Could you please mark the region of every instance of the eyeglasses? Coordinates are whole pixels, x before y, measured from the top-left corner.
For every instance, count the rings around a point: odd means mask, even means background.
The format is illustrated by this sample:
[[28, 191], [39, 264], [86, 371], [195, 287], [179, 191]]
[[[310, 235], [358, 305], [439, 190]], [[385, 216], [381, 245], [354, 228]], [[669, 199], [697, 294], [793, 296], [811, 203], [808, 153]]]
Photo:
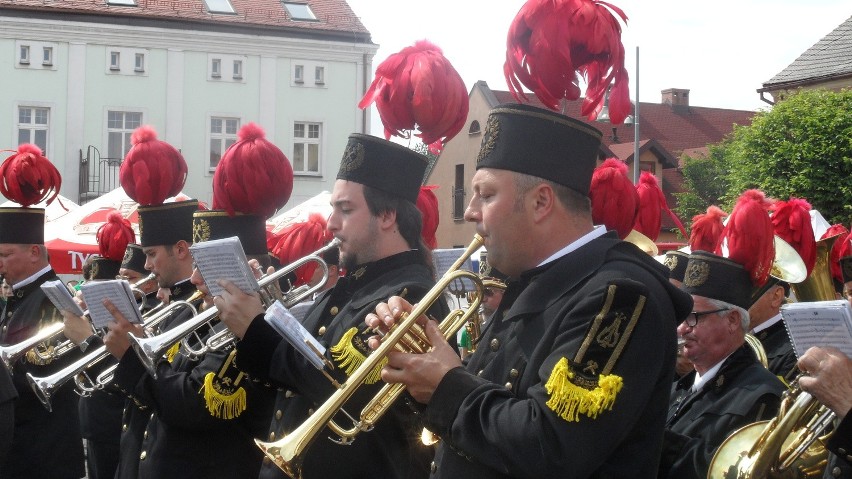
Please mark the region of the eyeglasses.
[[486, 288], [483, 293], [483, 296], [486, 297], [490, 297], [494, 295], [494, 291], [492, 289], [488, 288]]
[[730, 310], [730, 308], [722, 308], [714, 310], [698, 312], [694, 311], [689, 314], [684, 321], [684, 322], [688, 327], [693, 328], [697, 325], [701, 317], [722, 312]]

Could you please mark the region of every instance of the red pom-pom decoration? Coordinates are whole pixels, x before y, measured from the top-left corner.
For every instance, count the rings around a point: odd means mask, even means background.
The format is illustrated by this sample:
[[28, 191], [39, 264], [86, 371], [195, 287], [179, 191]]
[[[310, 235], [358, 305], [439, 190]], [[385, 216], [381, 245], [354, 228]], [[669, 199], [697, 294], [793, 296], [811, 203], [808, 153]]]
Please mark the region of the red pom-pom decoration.
[[646, 171], [642, 171], [639, 183], [636, 187], [639, 199], [639, 206], [635, 221], [633, 228], [648, 237], [653, 241], [656, 241], [660, 233], [661, 223], [661, 211], [666, 211], [680, 230], [683, 236], [686, 237], [686, 232], [682, 224], [677, 216], [668, 206], [663, 192], [655, 175]]
[[706, 209], [706, 214], [695, 215], [692, 220], [692, 225], [688, 243], [692, 252], [701, 250], [710, 252], [714, 252], [721, 241], [722, 233], [724, 229], [723, 218], [728, 216], [728, 214], [716, 206], [712, 205]]
[[0, 192], [7, 198], [26, 207], [45, 201], [49, 204], [57, 197], [61, 188], [61, 175], [57, 169], [42, 153], [41, 149], [33, 144], [21, 144], [16, 153], [8, 157], [0, 166]]
[[852, 242], [850, 242], [850, 233], [844, 225], [840, 224], [835, 224], [828, 228], [828, 229], [819, 240], [823, 240], [837, 236], [832, 246], [829, 256], [830, 269], [832, 277], [839, 283], [843, 283], [843, 278], [841, 269], [839, 263], [839, 258], [852, 254], [849, 250], [852, 249]]
[[[276, 234], [267, 234], [267, 246], [270, 252], [285, 266], [319, 249], [333, 239], [332, 233], [326, 229], [326, 220], [319, 213], [311, 213], [307, 221], [289, 225]], [[295, 270], [296, 280], [294, 287], [309, 283], [317, 266], [315, 262], [311, 262]]]
[[787, 201], [779, 201], [774, 204], [774, 212], [771, 219], [776, 234], [796, 250], [805, 264], [809, 276], [816, 262], [816, 241], [810, 215], [811, 206], [805, 199], [791, 198]]
[[171, 145], [158, 139], [155, 130], [149, 126], [141, 126], [134, 131], [131, 137], [132, 148], [128, 152], [120, 168], [119, 175], [120, 182], [128, 196], [141, 205], [161, 205], [167, 198], [177, 195], [184, 186], [187, 175], [187, 165], [180, 152]]
[[469, 107], [467, 90], [459, 74], [443, 54], [441, 49], [427, 40], [420, 40], [411, 46], [391, 55], [377, 67], [375, 79], [358, 105], [362, 109], [375, 102], [383, 125], [386, 140], [393, 136], [408, 138], [409, 132], [417, 127], [421, 133], [417, 134], [433, 154], [440, 153], [441, 147], [461, 130], [467, 118]]
[[608, 158], [593, 171], [589, 195], [591, 200], [593, 222], [597, 225], [604, 224], [607, 229], [616, 231], [622, 240], [629, 234], [633, 227], [638, 209], [639, 197], [637, 192], [627, 175], [627, 167], [624, 162], [616, 158]]
[[96, 234], [96, 239], [99, 246], [100, 255], [108, 259], [115, 261], [122, 261], [128, 244], [135, 243], [136, 237], [131, 225], [130, 221], [124, 218], [121, 213], [116, 210], [107, 214], [107, 221], [98, 230]]
[[591, 120], [595, 119], [604, 105], [608, 88], [612, 87], [609, 98], [609, 113], [612, 124], [621, 124], [631, 110], [627, 72], [624, 66], [624, 48], [621, 42], [621, 27], [619, 20], [626, 22], [627, 18], [623, 11], [610, 3], [594, 0], [529, 0], [520, 9], [509, 29], [504, 74], [511, 93], [519, 102], [527, 100], [521, 85], [528, 87], [549, 109], [558, 110], [560, 99], [576, 100], [580, 97], [579, 78], [583, 77], [588, 85], [581, 113]]
[[731, 213], [726, 226], [722, 234], [722, 239], [716, 249], [715, 254], [722, 255], [721, 243], [727, 240], [728, 258], [742, 265], [750, 274], [754, 287], [762, 286], [768, 278], [773, 264], [775, 255], [773, 226], [769, 216], [769, 211], [772, 205], [771, 201], [767, 199], [762, 191], [754, 189], [745, 191], [740, 197]]
[[439, 224], [439, 219], [438, 200], [436, 195], [433, 190], [439, 187], [436, 185], [426, 185], [421, 187], [417, 200], [416, 205], [422, 216], [422, 237], [427, 247], [434, 250], [437, 246], [436, 231]]
[[288, 159], [280, 149], [266, 139], [263, 129], [254, 123], [248, 123], [239, 130], [237, 142], [227, 149], [217, 167], [213, 179], [213, 209], [225, 209], [231, 216], [237, 212], [269, 218], [289, 200], [293, 187], [293, 169]]

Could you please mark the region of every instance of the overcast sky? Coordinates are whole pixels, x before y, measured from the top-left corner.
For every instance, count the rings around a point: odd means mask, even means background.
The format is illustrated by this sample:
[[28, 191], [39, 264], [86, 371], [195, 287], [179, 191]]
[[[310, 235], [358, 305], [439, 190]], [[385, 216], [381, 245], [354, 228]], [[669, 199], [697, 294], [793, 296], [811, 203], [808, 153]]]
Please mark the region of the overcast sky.
[[[613, 0], [629, 17], [623, 32], [630, 82], [631, 98], [635, 100], [635, 46], [640, 46], [639, 99], [643, 102], [659, 102], [661, 90], [668, 88], [685, 88], [690, 90], [690, 103], [695, 106], [755, 110], [766, 107], [755, 90], [792, 62], [802, 53], [852, 15], [852, 4], [847, 0], [723, 0], [699, 2], [692, 0]], [[502, 72], [508, 27], [524, 0], [347, 0], [380, 47], [374, 59], [374, 68], [390, 55], [420, 39], [427, 39], [439, 46], [461, 75], [468, 90], [479, 80], [485, 80], [492, 89], [508, 90]], [[372, 134], [382, 135], [375, 110]]]

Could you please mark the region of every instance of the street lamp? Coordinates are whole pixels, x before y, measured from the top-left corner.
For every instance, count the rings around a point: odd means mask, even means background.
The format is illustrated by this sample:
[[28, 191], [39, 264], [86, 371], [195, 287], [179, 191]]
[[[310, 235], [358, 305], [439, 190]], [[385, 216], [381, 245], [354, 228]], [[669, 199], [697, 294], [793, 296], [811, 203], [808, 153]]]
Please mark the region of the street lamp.
[[[628, 125], [632, 123], [634, 127], [634, 150], [633, 181], [634, 185], [639, 184], [640, 168], [639, 156], [640, 154], [640, 145], [639, 140], [640, 136], [639, 115], [639, 48], [637, 45], [636, 50], [635, 92], [634, 114], [629, 116], [624, 120], [624, 124]], [[609, 100], [609, 91], [606, 95], [605, 104], [595, 121], [602, 122], [610, 122], [609, 108], [608, 104]]]

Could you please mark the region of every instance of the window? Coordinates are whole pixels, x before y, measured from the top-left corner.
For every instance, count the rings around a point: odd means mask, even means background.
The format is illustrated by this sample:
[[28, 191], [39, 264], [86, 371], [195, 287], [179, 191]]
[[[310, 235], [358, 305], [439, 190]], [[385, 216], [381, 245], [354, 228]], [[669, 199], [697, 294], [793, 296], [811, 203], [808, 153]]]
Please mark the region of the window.
[[30, 47], [27, 45], [20, 45], [19, 58], [19, 64], [30, 64]]
[[464, 164], [458, 164], [455, 168], [455, 181], [452, 194], [453, 196], [453, 220], [462, 220], [464, 216], [465, 204], [465, 194], [464, 187], [465, 183], [464, 174]]
[[145, 57], [144, 53], [136, 53], [135, 55], [135, 59], [134, 70], [137, 72], [144, 72], [145, 70]]
[[304, 79], [304, 66], [302, 65], [296, 65], [294, 69], [294, 82], [299, 83], [303, 83]]
[[320, 85], [324, 84], [324, 67], [320, 66], [316, 66], [318, 67], [315, 67], [315, 84], [319, 84]]
[[236, 118], [218, 117], [211, 117], [210, 124], [210, 152], [209, 167], [211, 171], [216, 168], [224, 152], [237, 141], [237, 134], [240, 124], [240, 119]]
[[106, 4], [110, 5], [127, 6], [137, 6], [136, 0], [107, 0]]
[[117, 51], [114, 51], [110, 52], [110, 70], [111, 70], [115, 71], [120, 70], [120, 53]]
[[214, 78], [220, 78], [221, 76], [221, 59], [212, 59], [211, 64], [211, 76]]
[[318, 20], [308, 4], [301, 3], [296, 3], [282, 2], [292, 20], [302, 20], [313, 21]]
[[469, 128], [469, 135], [473, 135], [480, 134], [481, 132], [481, 128], [480, 124], [477, 120], [473, 120]]
[[33, 143], [42, 149], [44, 155], [47, 156], [47, 141], [49, 126], [49, 108], [22, 106], [18, 110], [18, 144], [29, 143]]
[[235, 13], [235, 11], [229, 0], [204, 0], [207, 7], [209, 13], [222, 13], [231, 14]]
[[52, 66], [53, 62], [53, 48], [51, 47], [43, 47], [43, 59], [42, 64], [45, 66]]
[[321, 129], [321, 124], [317, 123], [296, 122], [294, 125], [294, 131], [293, 136], [294, 140], [293, 151], [293, 168], [295, 173], [319, 173]]
[[242, 74], [242, 61], [240, 60], [234, 60], [233, 63], [233, 78], [236, 79], [242, 79], [243, 75]]
[[132, 132], [142, 124], [142, 112], [108, 111], [107, 120], [108, 145], [107, 146], [108, 158], [113, 159], [123, 159], [131, 147], [131, 138]]

